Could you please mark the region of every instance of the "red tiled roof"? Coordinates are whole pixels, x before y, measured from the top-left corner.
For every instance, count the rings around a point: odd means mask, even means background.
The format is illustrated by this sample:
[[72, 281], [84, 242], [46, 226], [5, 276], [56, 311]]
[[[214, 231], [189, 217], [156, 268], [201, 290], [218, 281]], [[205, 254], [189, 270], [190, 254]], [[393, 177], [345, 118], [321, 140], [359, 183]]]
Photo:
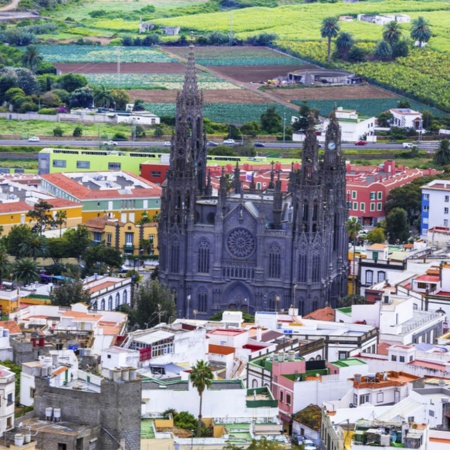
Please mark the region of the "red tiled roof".
[[231, 354], [235, 352], [235, 349], [233, 347], [227, 346], [223, 346], [219, 345], [209, 344], [209, 353], [224, 355], [226, 355]]
[[89, 293], [91, 294], [100, 290], [107, 288], [116, 284], [116, 282], [111, 281], [107, 281], [94, 286], [90, 288], [89, 289]]
[[335, 316], [335, 312], [333, 308], [329, 307], [324, 307], [326, 308], [319, 309], [312, 312], [303, 317], [306, 319], [311, 319], [325, 321], [334, 321]]
[[441, 371], [445, 372], [446, 371], [445, 366], [445, 364], [441, 364], [424, 361], [416, 360], [408, 363], [409, 365], [427, 368]]
[[0, 327], [4, 328], [9, 330], [10, 335], [17, 334], [22, 334], [22, 332], [20, 328], [15, 320], [8, 320], [6, 321], [0, 321]]
[[8, 203], [4, 203], [0, 204], [0, 214], [3, 213], [26, 212], [28, 212], [29, 210], [33, 208], [25, 202], [19, 201], [18, 202]]
[[388, 355], [388, 350], [391, 345], [391, 344], [384, 342], [380, 342], [378, 346], [377, 354], [384, 355]]
[[422, 281], [435, 282], [439, 282], [440, 280], [439, 275], [422, 275], [415, 278], [415, 281]]
[[58, 187], [73, 196], [81, 200], [115, 198], [120, 197], [118, 198], [161, 197], [161, 188], [154, 184], [143, 178], [127, 172], [122, 172], [129, 175], [130, 175], [134, 178], [145, 183], [149, 187], [145, 188], [130, 188], [132, 192], [131, 194], [123, 194], [118, 191], [120, 190], [92, 190], [80, 184], [63, 173], [56, 173], [44, 175], [42, 178]]

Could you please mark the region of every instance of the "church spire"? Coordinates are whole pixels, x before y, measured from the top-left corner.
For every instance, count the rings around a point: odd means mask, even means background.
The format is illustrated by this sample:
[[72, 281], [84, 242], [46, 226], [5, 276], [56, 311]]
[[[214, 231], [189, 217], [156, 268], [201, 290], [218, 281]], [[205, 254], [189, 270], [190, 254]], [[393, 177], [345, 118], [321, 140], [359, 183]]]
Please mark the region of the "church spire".
[[318, 150], [318, 146], [316, 134], [315, 123], [315, 116], [312, 114], [308, 117], [309, 123], [308, 127], [305, 132], [305, 139], [303, 144], [302, 157], [302, 179], [307, 182], [315, 180], [315, 175], [317, 174], [319, 166]]

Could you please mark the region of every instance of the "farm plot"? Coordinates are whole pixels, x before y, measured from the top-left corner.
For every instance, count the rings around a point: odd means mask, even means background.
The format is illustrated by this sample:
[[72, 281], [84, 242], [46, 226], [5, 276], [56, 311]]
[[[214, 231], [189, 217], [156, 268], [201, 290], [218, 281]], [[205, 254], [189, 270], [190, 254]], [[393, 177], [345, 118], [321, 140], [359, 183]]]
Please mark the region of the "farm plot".
[[[145, 74], [149, 73], [156, 74], [184, 74], [186, 67], [181, 63], [124, 63], [120, 65], [120, 72], [123, 74]], [[110, 74], [117, 73], [118, 68], [117, 63], [97, 63], [55, 63], [54, 65], [61, 74], [73, 73], [80, 74]]]
[[113, 46], [109, 47], [101, 46], [88, 46], [70, 45], [42, 45], [38, 46], [40, 53], [45, 61], [56, 63], [112, 63], [116, 62], [120, 59], [120, 63], [162, 63], [175, 62], [177, 61], [161, 51], [143, 47], [127, 47]]
[[[270, 103], [261, 104], [217, 103], [206, 103], [204, 106], [204, 117], [219, 123], [226, 123], [241, 124], [253, 121], [259, 122], [261, 114], [262, 114], [270, 107], [275, 107], [280, 115], [284, 113], [284, 108], [278, 104]], [[145, 103], [144, 105], [146, 109], [159, 116], [169, 116], [173, 117], [175, 113], [175, 103]]]
[[[210, 47], [195, 47], [195, 53], [196, 63], [206, 66], [263, 66], [284, 65], [291, 66], [304, 64], [301, 60], [265, 47], [254, 47], [250, 46], [236, 47], [218, 47], [212, 46]], [[185, 47], [162, 47], [168, 54], [172, 53], [183, 58], [187, 58], [189, 49]]]
[[[225, 90], [206, 90], [202, 91], [205, 104], [210, 103], [222, 103], [255, 104], [264, 104], [268, 101], [255, 92], [241, 89]], [[128, 93], [130, 96], [132, 101], [139, 99], [149, 103], [175, 103], [177, 92], [173, 90], [129, 90]]]
[[[354, 109], [360, 114], [367, 116], [376, 116], [383, 112], [392, 108], [396, 108], [399, 100], [406, 99], [402, 97], [393, 97], [391, 98], [366, 98], [342, 99], [316, 100], [312, 99], [307, 101], [308, 106], [319, 110], [322, 116], [326, 116], [336, 107], [342, 107], [345, 109]], [[410, 103], [412, 108], [419, 111], [423, 111], [425, 109], [431, 111], [436, 116], [441, 117], [445, 114], [443, 112], [419, 102], [407, 99]], [[300, 105], [301, 101], [291, 101], [295, 104]]]
[[[117, 74], [100, 74], [87, 74], [85, 75], [91, 85], [96, 86], [102, 85], [108, 88], [115, 88], [119, 85], [121, 89], [166, 89], [181, 90], [184, 82], [184, 74], [163, 73], [155, 74], [150, 73], [146, 74], [120, 74], [120, 80]], [[200, 89], [239, 89], [239, 87], [227, 81], [225, 81], [208, 73], [197, 73], [198, 85]]]

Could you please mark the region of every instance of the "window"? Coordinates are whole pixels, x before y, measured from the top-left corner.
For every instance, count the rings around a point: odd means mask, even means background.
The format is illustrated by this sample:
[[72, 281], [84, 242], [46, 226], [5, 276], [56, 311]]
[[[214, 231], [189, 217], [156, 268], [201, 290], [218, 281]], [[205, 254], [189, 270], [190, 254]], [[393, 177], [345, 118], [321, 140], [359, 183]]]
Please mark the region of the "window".
[[449, 195], [445, 195], [444, 200], [444, 202], [449, 202]]
[[365, 203], [361, 202], [360, 205], [360, 209], [361, 211], [365, 211]]
[[134, 233], [130, 232], [126, 232], [125, 235], [125, 246], [127, 247], [131, 247], [133, 246], [134, 238]]
[[391, 355], [391, 361], [395, 361], [393, 362], [397, 361], [397, 356], [395, 355]]
[[382, 392], [378, 392], [377, 395], [377, 403], [382, 403], [384, 400], [384, 393]]
[[379, 273], [378, 271], [378, 282], [384, 281], [385, 279], [385, 273], [384, 271], [380, 271]]
[[399, 359], [400, 362], [405, 362], [405, 357], [404, 356], [400, 356]]
[[358, 404], [358, 398], [357, 394], [354, 394], [353, 397], [353, 403], [356, 407]]
[[300, 282], [306, 282], [307, 280], [307, 255], [305, 254], [300, 254], [299, 257], [299, 261], [298, 280]]
[[269, 278], [273, 278], [278, 279], [281, 275], [281, 249], [278, 244], [274, 243], [269, 246], [269, 269], [268, 274]]
[[365, 274], [365, 285], [367, 286], [371, 286], [373, 283], [373, 271], [371, 270], [367, 270]]
[[381, 191], [379, 192], [378, 193], [378, 200], [382, 200], [383, 193]]
[[312, 281], [315, 282], [320, 282], [321, 280], [321, 266], [320, 255], [321, 254], [317, 253], [313, 255], [312, 262]]
[[449, 208], [447, 207], [445, 208], [444, 209], [444, 214], [448, 214], [449, 212]]
[[112, 239], [112, 235], [113, 234], [109, 233], [107, 235], [107, 244], [106, 242], [107, 247], [111, 247]]
[[356, 211], [358, 210], [358, 204], [357, 202], [353, 202], [353, 207], [352, 209]]
[[152, 348], [152, 358], [153, 358], [169, 354], [172, 354], [174, 350], [173, 339], [174, 338], [169, 338], [158, 342], [156, 345], [152, 345], [151, 350]]
[[115, 299], [115, 306], [117, 309], [120, 305], [120, 295], [121, 294], [117, 293]]
[[66, 161], [64, 160], [54, 160], [53, 163], [53, 167], [61, 168], [65, 168], [66, 166]]
[[161, 176], [161, 172], [159, 171], [151, 171], [151, 177], [154, 178], [160, 178]]
[[207, 311], [207, 290], [203, 287], [198, 290], [198, 311], [203, 312]]
[[58, 450], [67, 450], [67, 445], [64, 443], [58, 443]]
[[352, 199], [356, 199], [357, 197], [357, 192], [356, 191], [352, 191]]
[[364, 395], [360, 395], [360, 405], [362, 405], [362, 404], [370, 402], [370, 394], [362, 394]]
[[121, 170], [121, 163], [110, 162], [109, 164], [108, 162], [108, 170]]
[[428, 205], [424, 205], [423, 210], [424, 212], [428, 212], [429, 210], [429, 206]]
[[376, 200], [376, 192], [370, 192], [370, 200]]
[[90, 162], [88, 161], [77, 161], [77, 168], [82, 169], [90, 169]]
[[430, 408], [429, 412], [429, 416], [434, 417], [435, 415], [435, 414], [434, 410], [431, 410]]
[[284, 392], [282, 391], [280, 391], [280, 402], [283, 403], [284, 401]]
[[127, 304], [128, 302], [127, 303], [128, 292], [125, 290], [123, 293], [123, 304]]
[[377, 203], [377, 210], [380, 211], [382, 210], [382, 203], [378, 202], [380, 203]]
[[106, 302], [105, 304], [105, 299], [102, 299], [101, 301], [100, 308], [101, 310], [105, 310], [105, 306]]
[[291, 396], [290, 394], [286, 394], [286, 403], [287, 405], [291, 405]]
[[348, 357], [348, 352], [343, 351], [339, 351], [338, 358], [339, 360], [343, 359], [347, 359]]
[[444, 219], [443, 222], [444, 227], [448, 227], [448, 219]]
[[429, 194], [423, 194], [423, 200], [424, 200], [428, 201], [429, 199]]
[[370, 211], [375, 211], [375, 203], [370, 203]]
[[95, 232], [93, 233], [94, 237], [94, 242], [100, 243], [102, 239], [101, 238], [102, 233], [100, 232]]
[[204, 238], [200, 240], [198, 247], [197, 266], [197, 273], [209, 273], [210, 269], [210, 248], [209, 241]]
[[35, 388], [31, 387], [30, 390], [30, 398], [34, 398], [35, 396]]
[[108, 301], [108, 310], [111, 311], [113, 310], [113, 300], [112, 296], [109, 296]]

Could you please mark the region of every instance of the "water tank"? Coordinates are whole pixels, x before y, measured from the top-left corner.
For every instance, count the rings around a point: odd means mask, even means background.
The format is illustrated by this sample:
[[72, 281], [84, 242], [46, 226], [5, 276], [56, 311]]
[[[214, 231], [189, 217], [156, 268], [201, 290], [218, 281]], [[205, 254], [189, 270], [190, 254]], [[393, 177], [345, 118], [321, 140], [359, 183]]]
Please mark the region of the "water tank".
[[27, 444], [31, 442], [31, 434], [30, 432], [26, 432], [24, 435], [24, 444]]
[[49, 407], [46, 407], [45, 410], [45, 415], [47, 420], [51, 420], [52, 418], [53, 412], [53, 408]]
[[61, 420], [61, 409], [59, 408], [54, 408], [53, 415], [55, 423], [56, 422], [60, 422]]
[[284, 362], [285, 357], [284, 352], [279, 352], [278, 357], [278, 361], [280, 362]]
[[122, 370], [122, 380], [125, 381], [129, 381], [130, 377], [129, 372], [129, 370], [125, 369], [126, 370]]
[[15, 434], [14, 437], [14, 443], [15, 445], [20, 447], [21, 446], [24, 444], [24, 435], [22, 434]]
[[288, 361], [294, 361], [295, 359], [295, 351], [289, 351], [288, 354]]
[[355, 374], [354, 377], [354, 381], [359, 383], [361, 382], [361, 378], [362, 378], [361, 374]]

